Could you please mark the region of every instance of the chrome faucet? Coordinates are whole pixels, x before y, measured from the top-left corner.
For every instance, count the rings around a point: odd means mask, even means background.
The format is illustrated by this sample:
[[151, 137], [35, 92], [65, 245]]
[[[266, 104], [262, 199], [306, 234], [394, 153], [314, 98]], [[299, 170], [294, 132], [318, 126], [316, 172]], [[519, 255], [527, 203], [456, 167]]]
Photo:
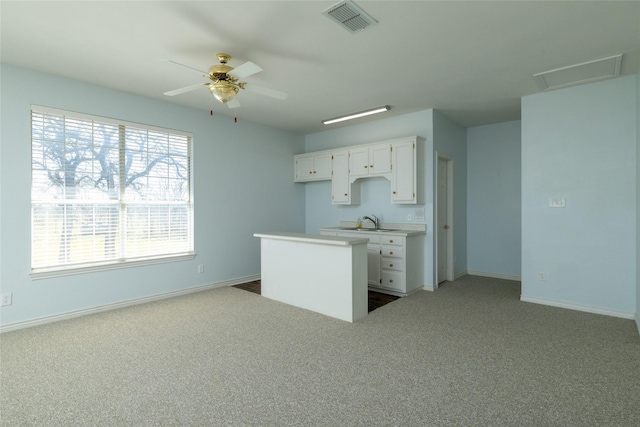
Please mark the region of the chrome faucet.
[[[370, 215], [372, 216], [365, 216], [364, 215], [363, 220], [367, 220], [371, 221], [374, 225], [375, 230], [378, 230], [379, 228], [379, 222], [378, 218], [374, 215]], [[371, 218], [372, 217], [374, 218]]]

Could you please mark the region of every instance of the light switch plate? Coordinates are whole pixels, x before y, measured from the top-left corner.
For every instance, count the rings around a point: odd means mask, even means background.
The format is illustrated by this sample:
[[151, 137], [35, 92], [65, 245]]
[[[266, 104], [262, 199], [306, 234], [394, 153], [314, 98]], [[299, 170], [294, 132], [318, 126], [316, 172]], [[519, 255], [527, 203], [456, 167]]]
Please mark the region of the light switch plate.
[[566, 203], [565, 198], [561, 197], [563, 198], [549, 198], [548, 206], [551, 208], [562, 208], [566, 207]]

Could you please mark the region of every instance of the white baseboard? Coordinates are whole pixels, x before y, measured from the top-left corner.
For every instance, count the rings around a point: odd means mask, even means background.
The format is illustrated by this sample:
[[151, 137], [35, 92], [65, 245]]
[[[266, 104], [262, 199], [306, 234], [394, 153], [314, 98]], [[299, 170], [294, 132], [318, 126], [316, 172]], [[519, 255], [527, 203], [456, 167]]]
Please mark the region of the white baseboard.
[[261, 279], [261, 275], [254, 275], [196, 287], [170, 292], [109, 304], [99, 306], [35, 319], [0, 326], [0, 333], [8, 332], [35, 326], [56, 322], [73, 318], [102, 312], [136, 305], [160, 300], [203, 291], [211, 289], [232, 286]]
[[550, 306], [597, 314], [633, 320], [634, 318], [634, 314], [630, 313], [607, 310], [594, 307], [577, 305], [573, 304], [536, 298], [527, 297], [521, 295], [520, 300], [526, 302]]
[[424, 285], [423, 288], [423, 290], [428, 291], [434, 292], [437, 288], [436, 286], [430, 285], [432, 286], [426, 285]]
[[500, 279], [516, 281], [521, 281], [521, 277], [520, 276], [500, 274], [501, 273], [493, 273], [476, 271], [468, 270], [466, 273], [469, 275], [479, 276]]
[[638, 329], [639, 335], [640, 333], [640, 307], [637, 307], [636, 310], [638, 310], [635, 315], [635, 321]]

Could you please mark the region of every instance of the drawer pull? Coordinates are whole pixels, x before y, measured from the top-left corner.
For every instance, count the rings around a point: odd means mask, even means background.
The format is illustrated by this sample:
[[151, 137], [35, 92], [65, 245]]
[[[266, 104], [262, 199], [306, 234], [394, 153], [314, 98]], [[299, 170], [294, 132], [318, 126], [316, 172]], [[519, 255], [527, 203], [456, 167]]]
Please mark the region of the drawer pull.
[[393, 279], [390, 279], [389, 282], [392, 283], [393, 283]]
[[391, 267], [393, 267], [393, 264], [388, 265]]
[[391, 240], [388, 241], [391, 243], [395, 242], [391, 239]]
[[393, 251], [390, 251], [389, 254], [392, 255], [393, 253]]

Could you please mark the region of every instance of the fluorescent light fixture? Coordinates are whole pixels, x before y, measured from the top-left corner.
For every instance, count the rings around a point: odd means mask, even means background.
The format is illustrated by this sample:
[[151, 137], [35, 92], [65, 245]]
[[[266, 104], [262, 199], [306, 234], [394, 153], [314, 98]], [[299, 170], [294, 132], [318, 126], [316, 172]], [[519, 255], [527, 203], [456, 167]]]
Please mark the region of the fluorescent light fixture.
[[321, 122], [326, 125], [357, 118], [379, 113], [384, 112], [390, 110], [390, 106], [386, 105], [384, 106], [375, 108], [356, 113], [351, 114], [330, 119], [324, 120]]

